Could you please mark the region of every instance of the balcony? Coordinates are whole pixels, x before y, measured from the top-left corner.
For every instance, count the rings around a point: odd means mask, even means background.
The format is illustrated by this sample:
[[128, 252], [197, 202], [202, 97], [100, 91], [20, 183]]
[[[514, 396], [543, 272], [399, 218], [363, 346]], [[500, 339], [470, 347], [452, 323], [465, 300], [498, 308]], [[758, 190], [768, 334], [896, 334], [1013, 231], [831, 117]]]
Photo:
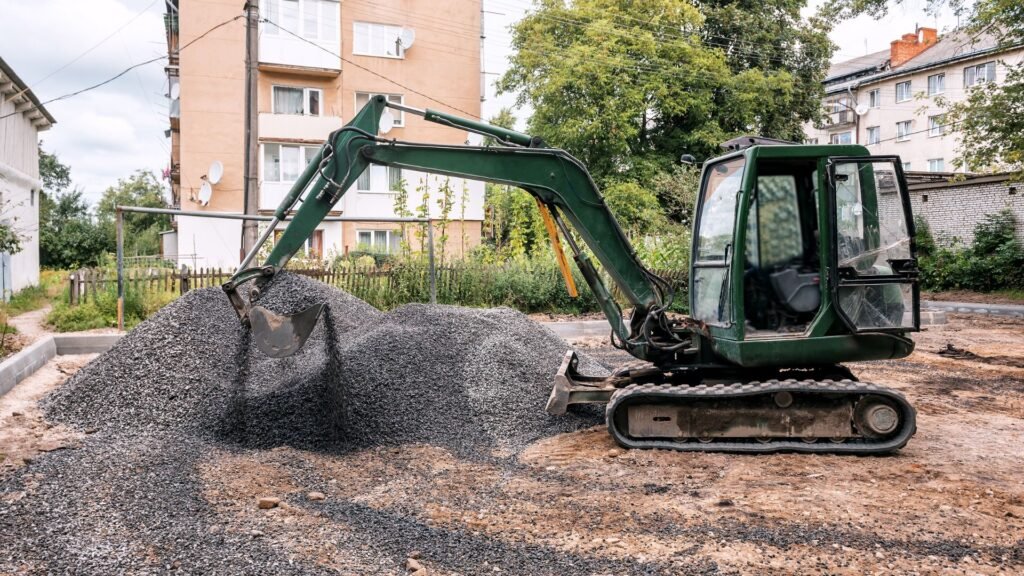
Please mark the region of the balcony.
[[315, 116], [280, 114], [260, 113], [258, 119], [258, 133], [261, 140], [310, 141], [323, 142], [330, 133], [343, 125], [342, 118], [334, 116]]
[[306, 41], [284, 33], [274, 35], [262, 34], [259, 41], [259, 70], [286, 71], [293, 69], [300, 69], [307, 74], [317, 74], [325, 76], [336, 76], [341, 74], [341, 58], [335, 55], [341, 52], [341, 45], [337, 39], [332, 42], [320, 40], [312, 40]]

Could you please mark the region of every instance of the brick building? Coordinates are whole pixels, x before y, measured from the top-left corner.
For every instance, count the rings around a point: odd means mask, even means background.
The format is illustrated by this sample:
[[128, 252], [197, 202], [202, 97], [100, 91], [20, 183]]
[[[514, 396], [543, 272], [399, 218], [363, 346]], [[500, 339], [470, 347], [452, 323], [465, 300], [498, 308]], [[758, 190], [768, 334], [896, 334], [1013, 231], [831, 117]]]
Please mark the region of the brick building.
[[[416, 108], [432, 108], [465, 116], [481, 116], [481, 0], [454, 3], [411, 0], [260, 0], [258, 103], [259, 212], [272, 213], [313, 154], [330, 132], [348, 122], [373, 94], [380, 94]], [[167, 9], [168, 75], [171, 88], [172, 193], [175, 204], [185, 210], [243, 212], [245, 101], [245, 20], [213, 28], [242, 13], [245, 0], [169, 0]], [[416, 189], [425, 183], [436, 197], [445, 180], [408, 170], [372, 166], [337, 205], [332, 215], [387, 219], [394, 216], [395, 188], [404, 181], [413, 213], [423, 194]], [[234, 266], [240, 261], [241, 223], [197, 217], [177, 217], [175, 230], [164, 246], [176, 246], [176, 259], [190, 266]], [[388, 252], [397, 248], [399, 226], [390, 222], [323, 222], [308, 242], [307, 253], [324, 258], [358, 249]], [[484, 183], [453, 178], [448, 183], [456, 192], [448, 235], [467, 239], [467, 249], [479, 244], [482, 229]], [[388, 138], [446, 144], [465, 144], [468, 134], [401, 113]], [[207, 203], [200, 194], [215, 162], [223, 167], [223, 177], [214, 185]], [[430, 201], [432, 218], [440, 216], [436, 198]]]

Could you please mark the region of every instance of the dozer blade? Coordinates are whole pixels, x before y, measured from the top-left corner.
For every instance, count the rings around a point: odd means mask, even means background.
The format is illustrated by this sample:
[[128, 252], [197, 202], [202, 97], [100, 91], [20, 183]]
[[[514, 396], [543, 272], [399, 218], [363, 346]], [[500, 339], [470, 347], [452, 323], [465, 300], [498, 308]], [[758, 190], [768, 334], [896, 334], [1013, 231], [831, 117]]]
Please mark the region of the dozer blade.
[[294, 354], [301, 348], [312, 332], [326, 304], [320, 302], [290, 316], [277, 314], [261, 306], [252, 307], [248, 315], [253, 335], [253, 340], [257, 348], [266, 355], [273, 358], [283, 358]]

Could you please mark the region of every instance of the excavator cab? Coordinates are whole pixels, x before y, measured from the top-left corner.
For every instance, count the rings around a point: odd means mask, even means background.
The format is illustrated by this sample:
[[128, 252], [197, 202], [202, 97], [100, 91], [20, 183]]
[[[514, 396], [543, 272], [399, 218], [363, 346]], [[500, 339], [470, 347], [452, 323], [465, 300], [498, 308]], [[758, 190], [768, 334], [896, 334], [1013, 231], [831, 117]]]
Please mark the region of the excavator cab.
[[693, 239], [690, 304], [692, 316], [707, 326], [717, 352], [743, 367], [788, 361], [799, 365], [814, 364], [815, 354], [831, 363], [903, 356], [913, 348], [902, 334], [919, 329], [918, 281], [908, 194], [898, 157], [873, 157], [861, 146], [754, 145], [707, 163], [703, 172]]

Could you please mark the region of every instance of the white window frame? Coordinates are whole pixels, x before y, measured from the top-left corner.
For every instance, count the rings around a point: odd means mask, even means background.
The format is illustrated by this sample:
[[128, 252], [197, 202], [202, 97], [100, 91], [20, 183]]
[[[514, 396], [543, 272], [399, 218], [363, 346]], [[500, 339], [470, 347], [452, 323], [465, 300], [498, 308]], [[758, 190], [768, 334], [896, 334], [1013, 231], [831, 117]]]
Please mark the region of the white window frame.
[[[340, 0], [298, 0], [298, 9], [296, 25], [296, 29], [289, 31], [305, 39], [316, 42], [340, 42]], [[286, 26], [282, 16], [283, 3], [290, 0], [262, 0], [260, 10], [263, 16], [282, 27]], [[317, 30], [314, 37], [307, 36], [305, 28], [307, 12], [315, 12]], [[262, 33], [274, 36], [291, 36], [286, 32], [280, 30], [273, 24], [268, 24], [263, 27]], [[332, 37], [328, 37], [326, 33], [329, 29], [324, 23], [334, 20]], [[330, 5], [332, 9], [324, 8]]]
[[[400, 231], [388, 229], [356, 229], [356, 245], [357, 251], [359, 246], [366, 244], [372, 253], [393, 254], [391, 249], [393, 238], [399, 242], [401, 241]], [[377, 234], [382, 232], [386, 234], [385, 246], [383, 251], [379, 252], [375, 250]], [[360, 239], [363, 234], [370, 234], [370, 243], [362, 242]]]
[[[896, 83], [895, 98], [895, 102], [899, 103], [908, 101], [912, 99], [912, 82], [909, 80], [905, 81]], [[901, 86], [906, 86], [906, 90], [903, 98], [901, 98]]]
[[262, 182], [290, 184], [296, 180], [286, 180], [282, 179], [282, 172], [280, 162], [278, 163], [276, 179], [268, 179], [266, 176], [267, 172], [266, 151], [266, 146], [278, 146], [281, 148], [298, 148], [298, 174], [300, 175], [309, 162], [313, 155], [318, 151], [322, 144], [301, 144], [274, 142], [262, 142], [260, 148], [260, 158], [261, 168], [260, 175]]
[[[989, 82], [994, 82], [996, 79], [996, 61], [989, 61], [980, 64], [969, 66], [964, 68], [964, 88], [969, 88]], [[986, 78], [978, 81], [978, 73], [979, 69], [984, 69], [986, 72]], [[969, 82], [968, 77], [968, 71], [973, 69], [974, 73], [974, 82]], [[991, 78], [987, 78], [987, 71], [991, 68]]]
[[[928, 172], [945, 172], [944, 158], [936, 158], [932, 159], [928, 159]], [[937, 162], [939, 165], [939, 169], [934, 169]]]
[[[370, 164], [359, 177], [354, 185], [356, 191], [361, 194], [394, 194], [399, 191], [391, 189], [391, 182], [394, 174], [397, 172], [399, 182], [402, 178], [402, 168], [393, 166], [385, 166]], [[374, 174], [381, 174], [383, 169], [387, 169], [382, 173], [386, 174], [387, 185], [383, 189], [374, 187]]]
[[[386, 97], [389, 102], [404, 105], [404, 94], [368, 92], [364, 91], [358, 91], [354, 93], [354, 115], [359, 113], [364, 105], [360, 106], [360, 96], [366, 97], [367, 103], [373, 96], [382, 95]], [[405, 127], [404, 118], [405, 120], [404, 111], [393, 109], [389, 109], [395, 120], [393, 127], [400, 128]]]
[[[357, 21], [353, 21], [353, 55], [399, 59], [404, 59], [405, 49], [397, 41], [398, 36], [401, 31], [402, 27], [398, 25], [375, 22]], [[392, 30], [385, 30], [384, 33], [393, 32], [396, 39], [395, 45], [397, 54], [374, 52], [373, 41], [373, 35], [374, 27], [379, 27]], [[361, 46], [361, 37], [366, 37], [366, 35], [370, 35], [365, 41], [365, 45]]]
[[[942, 94], [945, 92], [945, 72], [929, 75], [927, 79], [928, 92], [928, 96], [932, 96]], [[935, 79], [936, 88], [933, 92], [933, 79]]]
[[[272, 85], [271, 102], [271, 111], [273, 114], [286, 115], [297, 115], [280, 112], [277, 112], [274, 108], [276, 100], [275, 92], [279, 89], [303, 90], [303, 95], [302, 101], [303, 103], [303, 112], [298, 115], [307, 116], [322, 116], [324, 107], [323, 90], [318, 88], [309, 88], [300, 86], [282, 85]], [[310, 114], [310, 94], [315, 91], [318, 95], [319, 112], [316, 114]]]
[[929, 125], [929, 129], [928, 133], [929, 137], [939, 137], [945, 135], [945, 122], [943, 114], [928, 117]]
[[880, 89], [875, 89], [869, 91], [869, 108], [880, 108], [881, 102]]
[[[895, 141], [898, 142], [910, 141], [913, 129], [912, 120], [907, 120], [905, 121], [901, 121], [896, 123], [896, 136]], [[901, 134], [901, 126], [906, 126], [906, 131]]]
[[[846, 131], [844, 132], [830, 134], [830, 138], [829, 142], [833, 145], [844, 144], [853, 144], [852, 131]], [[843, 143], [843, 136], [846, 136], [848, 141]]]
[[869, 145], [876, 144], [880, 143], [880, 126], [872, 126], [866, 128], [866, 144]]

